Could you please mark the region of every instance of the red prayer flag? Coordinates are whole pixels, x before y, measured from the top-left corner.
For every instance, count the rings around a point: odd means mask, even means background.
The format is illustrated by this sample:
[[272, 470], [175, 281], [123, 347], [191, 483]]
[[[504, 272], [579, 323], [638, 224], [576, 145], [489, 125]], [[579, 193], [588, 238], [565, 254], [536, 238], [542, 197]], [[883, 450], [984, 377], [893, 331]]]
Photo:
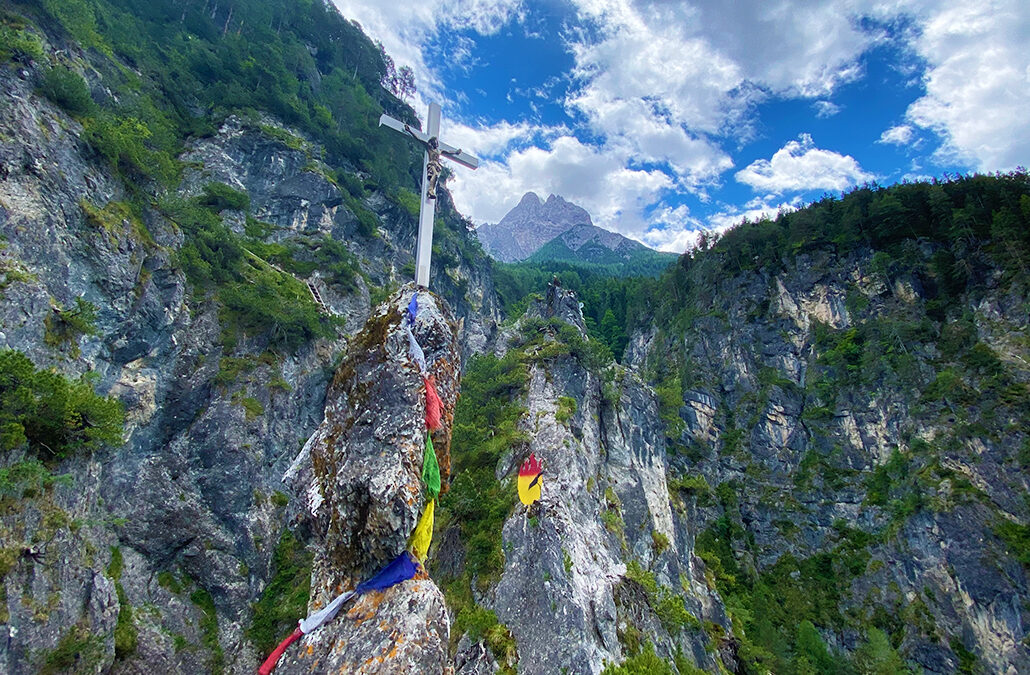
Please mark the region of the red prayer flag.
[[298, 625], [298, 628], [288, 637], [280, 643], [261, 666], [258, 671], [258, 675], [269, 675], [275, 668], [279, 660], [288, 647], [294, 642], [302, 637], [303, 633]]
[[438, 430], [441, 426], [442, 402], [435, 388], [435, 377], [431, 376], [424, 379], [426, 390], [426, 408], [425, 421], [427, 429], [432, 430]]

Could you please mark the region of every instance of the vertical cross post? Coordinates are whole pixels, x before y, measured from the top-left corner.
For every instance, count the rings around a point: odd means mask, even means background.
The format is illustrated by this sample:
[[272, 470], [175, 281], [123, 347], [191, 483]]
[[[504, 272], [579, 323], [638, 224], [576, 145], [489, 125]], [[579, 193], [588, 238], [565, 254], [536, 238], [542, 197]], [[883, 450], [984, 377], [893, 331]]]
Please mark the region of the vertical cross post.
[[406, 134], [423, 144], [425, 148], [421, 186], [419, 220], [415, 256], [416, 272], [415, 281], [419, 285], [427, 288], [429, 284], [436, 195], [436, 181], [441, 170], [440, 161], [443, 157], [475, 170], [480, 162], [477, 158], [439, 140], [441, 109], [437, 103], [430, 103], [425, 131], [413, 129], [408, 125], [385, 114], [381, 116], [379, 123]]
[[[429, 282], [436, 199], [429, 199], [428, 168], [430, 159], [428, 150], [424, 155], [423, 169], [421, 181], [420, 210], [419, 224], [417, 236], [415, 261], [416, 271], [416, 284], [428, 288]], [[441, 111], [439, 104], [432, 102], [429, 107], [425, 132], [430, 138], [439, 138]]]

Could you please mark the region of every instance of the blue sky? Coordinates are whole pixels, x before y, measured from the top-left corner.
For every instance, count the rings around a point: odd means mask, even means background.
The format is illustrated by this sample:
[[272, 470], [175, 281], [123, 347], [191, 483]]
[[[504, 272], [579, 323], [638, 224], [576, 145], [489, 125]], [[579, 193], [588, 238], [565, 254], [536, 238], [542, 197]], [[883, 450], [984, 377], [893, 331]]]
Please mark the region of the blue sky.
[[480, 156], [484, 163], [474, 172], [457, 166], [449, 186], [460, 210], [477, 224], [497, 221], [528, 191], [559, 194], [589, 210], [595, 223], [664, 250], [684, 251], [702, 229], [721, 230], [747, 217], [772, 214], [869, 181], [885, 184], [958, 172], [1010, 170], [1029, 161], [1030, 139], [1030, 3], [1019, 0], [826, 0], [822, 2], [783, 0], [425, 0], [416, 5], [368, 0], [334, 0], [344, 16], [359, 21], [370, 36], [381, 41], [398, 64], [414, 68], [419, 93], [410, 101], [421, 115], [430, 99], [444, 105], [443, 139]]

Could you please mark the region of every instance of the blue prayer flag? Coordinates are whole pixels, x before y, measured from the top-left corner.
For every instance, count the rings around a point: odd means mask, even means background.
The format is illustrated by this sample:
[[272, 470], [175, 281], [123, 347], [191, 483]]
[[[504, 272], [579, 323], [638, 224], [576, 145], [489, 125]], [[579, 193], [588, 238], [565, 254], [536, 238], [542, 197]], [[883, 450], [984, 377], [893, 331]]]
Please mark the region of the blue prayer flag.
[[355, 592], [359, 594], [374, 590], [383, 590], [403, 581], [415, 577], [417, 566], [410, 553], [405, 550], [373, 577], [363, 582], [356, 587]]
[[409, 325], [413, 325], [416, 319], [418, 310], [417, 293], [412, 296], [412, 297], [407, 308], [407, 316]]

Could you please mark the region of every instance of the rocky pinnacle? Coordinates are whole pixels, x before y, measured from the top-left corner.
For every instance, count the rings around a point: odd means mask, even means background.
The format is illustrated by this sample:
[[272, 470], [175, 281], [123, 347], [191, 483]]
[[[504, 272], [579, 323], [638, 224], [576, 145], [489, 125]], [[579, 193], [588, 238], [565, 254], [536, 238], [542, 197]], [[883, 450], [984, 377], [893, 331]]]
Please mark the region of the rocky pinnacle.
[[[423, 377], [410, 357], [403, 312], [416, 288], [409, 283], [378, 308], [350, 344], [329, 388], [323, 421], [303, 449], [284, 479], [299, 496], [303, 511], [295, 516], [311, 529], [315, 550], [309, 610], [318, 610], [338, 594], [369, 577], [404, 550], [426, 501], [420, 477], [426, 438]], [[334, 621], [307, 637], [279, 667], [278, 673], [339, 672], [442, 673], [448, 661], [449, 624], [443, 594], [431, 580], [421, 575], [381, 592], [371, 592], [357, 598]], [[418, 317], [412, 329], [435, 379], [443, 404], [444, 428], [450, 430], [460, 377], [458, 330], [449, 308], [438, 296], [420, 289]], [[450, 437], [437, 431], [433, 437], [446, 484]]]

